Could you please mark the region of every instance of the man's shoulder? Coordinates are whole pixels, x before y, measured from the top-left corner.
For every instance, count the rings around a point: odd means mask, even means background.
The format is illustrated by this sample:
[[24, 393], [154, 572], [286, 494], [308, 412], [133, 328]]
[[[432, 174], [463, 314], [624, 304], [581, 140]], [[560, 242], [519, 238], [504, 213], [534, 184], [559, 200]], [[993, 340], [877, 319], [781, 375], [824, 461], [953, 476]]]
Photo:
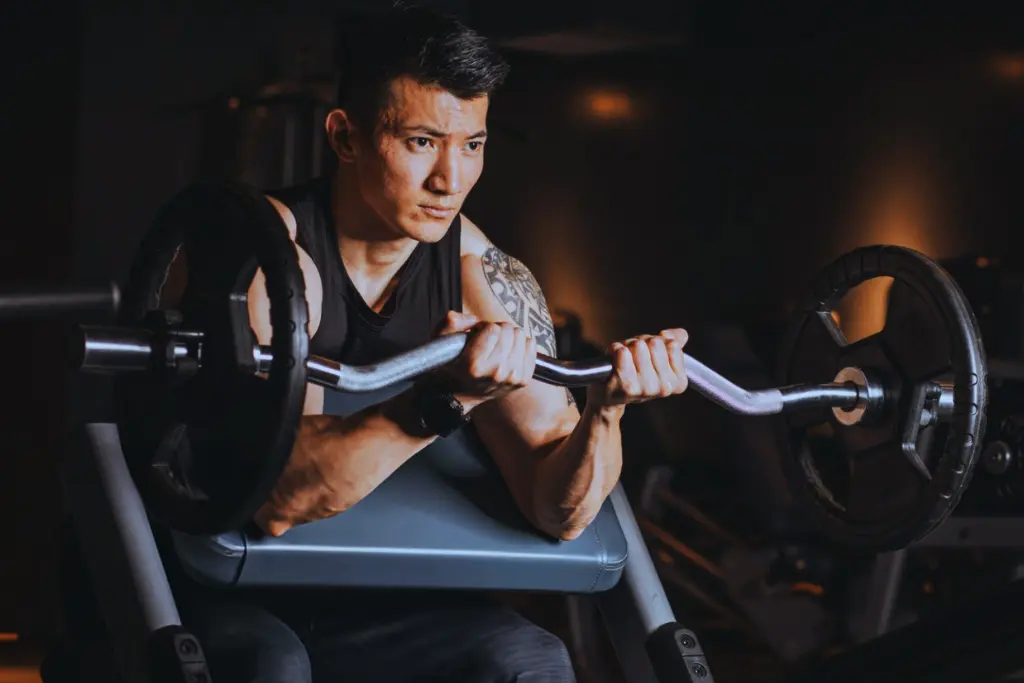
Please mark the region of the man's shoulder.
[[292, 241], [297, 240], [297, 222], [293, 213], [287, 205], [275, 197], [269, 194], [264, 194], [265, 198], [274, 206], [287, 228]]
[[461, 226], [460, 243], [460, 254], [463, 260], [482, 258], [487, 251], [494, 248], [494, 246], [479, 227], [464, 214], [460, 214]]
[[553, 353], [553, 333], [550, 312], [540, 284], [525, 264], [495, 246], [474, 223], [463, 216], [462, 247], [461, 255], [463, 276], [464, 298], [470, 310], [485, 319], [507, 319], [528, 330], [546, 353]]
[[536, 282], [528, 267], [516, 258], [500, 249], [490, 240], [476, 224], [464, 215], [461, 215], [461, 248], [460, 253], [463, 269], [477, 269], [481, 268], [490, 275], [511, 278], [515, 280], [522, 280]]
[[330, 202], [330, 178], [326, 176], [317, 176], [304, 182], [279, 188], [264, 189], [263, 195], [275, 208], [286, 224], [293, 241], [298, 239], [299, 221], [303, 223], [303, 229], [307, 231], [319, 206]]

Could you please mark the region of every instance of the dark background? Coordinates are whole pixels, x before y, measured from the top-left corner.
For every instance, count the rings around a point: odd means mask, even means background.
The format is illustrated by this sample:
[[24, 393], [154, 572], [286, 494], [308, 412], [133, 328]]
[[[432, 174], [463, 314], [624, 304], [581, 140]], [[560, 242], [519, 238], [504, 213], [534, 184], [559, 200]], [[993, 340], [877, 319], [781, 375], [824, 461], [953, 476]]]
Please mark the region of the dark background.
[[[939, 3], [890, 3], [882, 10], [868, 3], [612, 2], [437, 2], [463, 14], [506, 47], [514, 71], [494, 105], [487, 169], [465, 210], [498, 245], [527, 262], [544, 286], [551, 304], [580, 313], [588, 336], [600, 342], [680, 324], [696, 339], [710, 322], [777, 320], [800, 285], [830, 259], [858, 245], [884, 242], [915, 247], [934, 257], [973, 255], [1015, 259], [1024, 241], [1024, 38], [1015, 8], [970, 3], [944, 11]], [[374, 2], [176, 3], [174, 11], [150, 12], [140, 3], [66, 3], [55, 9], [26, 11], [4, 22], [4, 235], [0, 258], [0, 282], [120, 280], [141, 235], [164, 199], [229, 154], [235, 138], [223, 121], [232, 96], [243, 98], [269, 83], [326, 82], [332, 73], [334, 18], [342, 11]], [[84, 399], [71, 400], [59, 362], [63, 347], [55, 326], [4, 323], [0, 341], [4, 362], [4, 452], [0, 460], [0, 630], [42, 639], [56, 628], [54, 529], [63, 512], [55, 471], [66, 429]], [[251, 148], [264, 158], [278, 145], [280, 133], [269, 126]], [[871, 326], [879, 311], [865, 304], [851, 309], [849, 325]]]

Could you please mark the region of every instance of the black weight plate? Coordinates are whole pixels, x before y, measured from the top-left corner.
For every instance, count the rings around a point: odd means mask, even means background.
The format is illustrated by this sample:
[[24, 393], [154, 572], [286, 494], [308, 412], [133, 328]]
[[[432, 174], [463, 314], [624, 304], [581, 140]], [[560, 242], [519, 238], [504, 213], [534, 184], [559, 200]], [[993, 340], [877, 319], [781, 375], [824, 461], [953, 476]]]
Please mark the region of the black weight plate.
[[[137, 251], [123, 295], [119, 321], [126, 326], [148, 325], [152, 312], [160, 310], [159, 301], [172, 263], [181, 249], [185, 252], [189, 280], [180, 308], [180, 329], [202, 332], [202, 366], [187, 379], [163, 372], [158, 362], [153, 373], [119, 376], [116, 387], [119, 433], [130, 472], [152, 516], [173, 528], [195, 534], [217, 533], [243, 526], [265, 501], [286, 463], [295, 440], [305, 398], [308, 339], [304, 283], [294, 245], [275, 207], [257, 191], [241, 185], [194, 185], [178, 193], [162, 208]], [[251, 356], [255, 339], [249, 327], [245, 294], [258, 267], [263, 271], [271, 306], [273, 362], [263, 377], [254, 376]]]
[[[939, 265], [916, 251], [904, 247], [872, 246], [849, 252], [824, 269], [814, 281], [783, 344], [780, 371], [780, 384], [830, 383], [843, 367], [859, 367], [880, 377], [886, 388], [886, 411], [870, 424], [842, 426], [828, 409], [794, 411], [778, 416], [782, 466], [793, 495], [822, 537], [846, 546], [881, 551], [903, 548], [926, 535], [949, 516], [970, 480], [985, 429], [988, 396], [986, 356], [974, 314], [958, 285]], [[848, 343], [831, 315], [848, 291], [870, 279], [893, 277], [884, 329], [854, 343]], [[908, 407], [912, 390], [923, 382], [941, 380], [954, 382], [954, 410], [949, 420], [923, 429], [910, 456], [904, 446], [904, 430], [908, 420], [920, 418]]]

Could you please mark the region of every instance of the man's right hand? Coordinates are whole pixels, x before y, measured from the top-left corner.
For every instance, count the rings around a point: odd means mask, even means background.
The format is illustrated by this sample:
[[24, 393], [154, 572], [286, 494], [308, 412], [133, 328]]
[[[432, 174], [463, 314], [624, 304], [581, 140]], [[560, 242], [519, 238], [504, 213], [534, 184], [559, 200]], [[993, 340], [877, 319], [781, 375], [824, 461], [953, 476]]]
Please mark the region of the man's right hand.
[[533, 376], [537, 353], [536, 341], [527, 335], [526, 331], [510, 322], [483, 322], [473, 315], [451, 311], [448, 315], [439, 335], [468, 333], [467, 344], [458, 359], [441, 370], [440, 374], [452, 383], [455, 396], [468, 411], [489, 400], [498, 398], [527, 385]]

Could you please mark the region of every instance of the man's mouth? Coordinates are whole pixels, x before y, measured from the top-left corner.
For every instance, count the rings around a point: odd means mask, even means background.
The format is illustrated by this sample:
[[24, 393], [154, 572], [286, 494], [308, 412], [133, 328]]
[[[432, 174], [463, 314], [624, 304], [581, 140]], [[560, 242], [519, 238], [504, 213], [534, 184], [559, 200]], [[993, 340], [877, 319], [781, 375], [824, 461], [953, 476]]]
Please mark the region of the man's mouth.
[[437, 218], [446, 218], [452, 215], [457, 209], [436, 205], [419, 205], [427, 215]]

